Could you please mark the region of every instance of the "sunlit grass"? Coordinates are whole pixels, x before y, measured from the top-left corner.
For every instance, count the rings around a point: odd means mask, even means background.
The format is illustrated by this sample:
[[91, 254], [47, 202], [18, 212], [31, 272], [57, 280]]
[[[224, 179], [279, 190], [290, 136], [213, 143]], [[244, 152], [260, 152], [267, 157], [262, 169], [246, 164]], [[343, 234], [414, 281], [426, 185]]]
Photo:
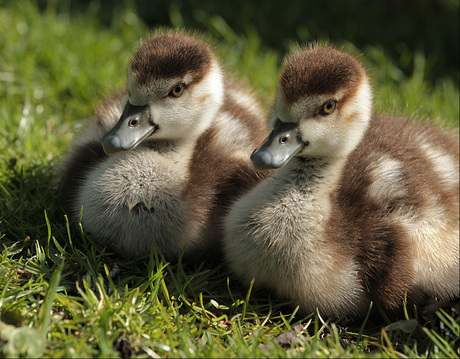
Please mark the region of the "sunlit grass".
[[[79, 229], [70, 228], [55, 199], [54, 183], [55, 169], [69, 145], [101, 99], [124, 86], [126, 66], [138, 40], [149, 31], [129, 7], [116, 13], [111, 26], [102, 26], [90, 11], [80, 14], [54, 11], [51, 7], [41, 12], [30, 1], [16, 1], [0, 8], [0, 53], [0, 245], [0, 356], [91, 357], [126, 356], [175, 357], [351, 357], [458, 356], [459, 315], [440, 312], [430, 318], [409, 310], [408, 316], [380, 325], [362, 323], [346, 328], [343, 323], [326, 321], [316, 314], [303, 319], [291, 308], [264, 292], [241, 287], [222, 267], [212, 269], [167, 263], [157, 253], [132, 261], [98, 247]], [[376, 109], [430, 118], [450, 128], [459, 128], [458, 86], [449, 77], [430, 84], [424, 76], [426, 64], [424, 53], [413, 54], [414, 72], [405, 76], [386, 55], [385, 50], [376, 46], [362, 49], [375, 85]], [[256, 29], [249, 27], [244, 36], [235, 33], [219, 16], [197, 11], [196, 16], [207, 29], [215, 44], [216, 51], [230, 74], [240, 77], [253, 88], [267, 110], [272, 102], [279, 75], [279, 66], [284, 55], [266, 46]], [[298, 331], [299, 342], [291, 348], [281, 347], [276, 338], [293, 328]], [[179, 27], [186, 25], [177, 9], [171, 8], [172, 25]]]

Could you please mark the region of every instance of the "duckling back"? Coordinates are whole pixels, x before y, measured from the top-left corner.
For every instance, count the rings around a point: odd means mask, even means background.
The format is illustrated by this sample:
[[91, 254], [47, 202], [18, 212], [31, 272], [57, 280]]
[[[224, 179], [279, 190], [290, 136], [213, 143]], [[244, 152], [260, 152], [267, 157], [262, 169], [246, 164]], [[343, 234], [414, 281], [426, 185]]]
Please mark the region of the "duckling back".
[[358, 264], [360, 281], [367, 284], [384, 307], [391, 310], [400, 308], [406, 292], [409, 303], [422, 305], [434, 300], [444, 302], [458, 298], [459, 292], [459, 152], [458, 137], [453, 134], [445, 133], [430, 125], [405, 119], [377, 116], [372, 121], [361, 143], [350, 156], [343, 170], [339, 184], [332, 195], [333, 201], [330, 218], [325, 226], [326, 234], [336, 245], [354, 256]]

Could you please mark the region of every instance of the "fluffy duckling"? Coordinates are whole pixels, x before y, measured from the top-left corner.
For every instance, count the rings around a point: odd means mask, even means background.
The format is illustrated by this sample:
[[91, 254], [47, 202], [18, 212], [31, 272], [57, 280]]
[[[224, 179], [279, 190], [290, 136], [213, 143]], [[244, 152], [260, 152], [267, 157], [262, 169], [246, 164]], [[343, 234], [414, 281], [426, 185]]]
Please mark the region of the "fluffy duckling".
[[226, 258], [232, 270], [247, 284], [255, 277], [255, 284], [272, 289], [280, 296], [291, 300], [305, 312], [319, 311], [324, 315], [335, 317], [345, 314], [358, 316], [366, 312], [372, 299], [376, 297], [384, 308], [391, 312], [401, 309], [406, 291], [411, 303], [421, 304], [428, 300], [449, 301], [459, 297], [459, 140], [456, 134], [443, 132], [423, 122], [385, 116], [372, 116], [372, 93], [369, 79], [361, 63], [350, 55], [334, 48], [316, 45], [296, 52], [286, 59], [270, 121], [272, 132], [252, 154], [253, 164], [259, 169], [279, 168], [273, 176], [263, 181], [233, 205], [226, 219], [224, 237]]
[[73, 220], [78, 222], [81, 211], [81, 220], [84, 230], [103, 245], [113, 243], [130, 257], [149, 254], [154, 243], [167, 259], [174, 260], [185, 250], [185, 256], [193, 260], [218, 259], [221, 246], [222, 228], [221, 218], [232, 201], [259, 181], [261, 177], [254, 169], [249, 158], [253, 149], [267, 134], [263, 112], [251, 94], [224, 74], [215, 55], [207, 44], [195, 35], [179, 32], [164, 32], [150, 37], [141, 43], [127, 70], [127, 90], [108, 99], [97, 111], [93, 119], [75, 141], [64, 164], [62, 184], [60, 190], [65, 207]]

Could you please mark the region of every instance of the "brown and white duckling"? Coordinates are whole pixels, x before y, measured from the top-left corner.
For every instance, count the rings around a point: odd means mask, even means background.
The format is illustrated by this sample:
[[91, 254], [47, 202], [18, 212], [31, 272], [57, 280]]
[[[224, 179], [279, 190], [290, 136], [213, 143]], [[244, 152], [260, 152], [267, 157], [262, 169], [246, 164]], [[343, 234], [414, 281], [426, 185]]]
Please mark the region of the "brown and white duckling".
[[253, 149], [268, 133], [264, 124], [264, 113], [250, 93], [225, 76], [209, 45], [194, 35], [178, 32], [164, 32], [151, 37], [141, 43], [128, 68], [127, 77], [127, 90], [109, 99], [98, 109], [94, 118], [76, 140], [64, 165], [61, 192], [65, 206], [73, 220], [77, 221], [82, 210], [81, 221], [84, 229], [95, 239], [103, 244], [113, 243], [131, 257], [149, 254], [153, 244], [169, 259], [176, 259], [184, 249], [188, 258], [200, 260], [207, 256], [217, 260], [221, 243], [221, 217], [233, 200], [260, 180], [260, 176], [254, 169], [249, 158]]
[[363, 66], [352, 56], [330, 47], [315, 46], [295, 52], [286, 60], [270, 121], [273, 132], [252, 154], [252, 161], [257, 169], [281, 168], [234, 204], [226, 220], [224, 232], [224, 246], [227, 260], [232, 270], [247, 284], [255, 277], [255, 285], [271, 288], [280, 296], [291, 300], [305, 312], [319, 311], [327, 316], [360, 315], [368, 309], [372, 290], [383, 307], [390, 311], [401, 309], [406, 291], [411, 302], [420, 304], [427, 300], [448, 301], [459, 297], [459, 140], [456, 134], [443, 132], [423, 122], [385, 116], [372, 116], [372, 95], [370, 83]]

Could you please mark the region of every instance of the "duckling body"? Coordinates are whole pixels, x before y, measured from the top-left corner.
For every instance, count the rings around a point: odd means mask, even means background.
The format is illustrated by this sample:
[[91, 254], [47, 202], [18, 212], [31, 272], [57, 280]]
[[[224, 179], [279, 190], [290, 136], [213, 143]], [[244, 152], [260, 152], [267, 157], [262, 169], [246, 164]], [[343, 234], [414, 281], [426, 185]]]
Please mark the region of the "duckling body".
[[328, 47], [314, 47], [296, 53], [286, 61], [270, 122], [273, 131], [251, 156], [255, 166], [261, 169], [281, 168], [235, 203], [226, 219], [224, 241], [226, 257], [231, 268], [245, 283], [255, 278], [255, 284], [272, 289], [280, 296], [291, 300], [305, 312], [319, 310], [322, 314], [334, 317], [344, 314], [361, 315], [368, 309], [372, 290], [384, 308], [391, 311], [401, 309], [406, 291], [410, 302], [417, 304], [430, 300], [448, 301], [459, 297], [459, 137], [418, 121], [386, 116], [371, 116], [372, 98], [369, 81], [361, 64], [348, 54]]
[[230, 203], [260, 180], [261, 176], [254, 170], [249, 158], [251, 151], [266, 133], [263, 121], [263, 113], [251, 94], [230, 79], [225, 77], [214, 55], [204, 42], [188, 34], [171, 32], [154, 36], [144, 41], [134, 56], [128, 71], [128, 90], [109, 98], [98, 110], [94, 118], [76, 140], [65, 162], [61, 192], [65, 206], [74, 221], [81, 219], [84, 230], [102, 244], [114, 244], [130, 257], [149, 254], [154, 243], [169, 261], [177, 259], [184, 250], [186, 259], [197, 260], [207, 259], [218, 260], [220, 254], [221, 218]]

